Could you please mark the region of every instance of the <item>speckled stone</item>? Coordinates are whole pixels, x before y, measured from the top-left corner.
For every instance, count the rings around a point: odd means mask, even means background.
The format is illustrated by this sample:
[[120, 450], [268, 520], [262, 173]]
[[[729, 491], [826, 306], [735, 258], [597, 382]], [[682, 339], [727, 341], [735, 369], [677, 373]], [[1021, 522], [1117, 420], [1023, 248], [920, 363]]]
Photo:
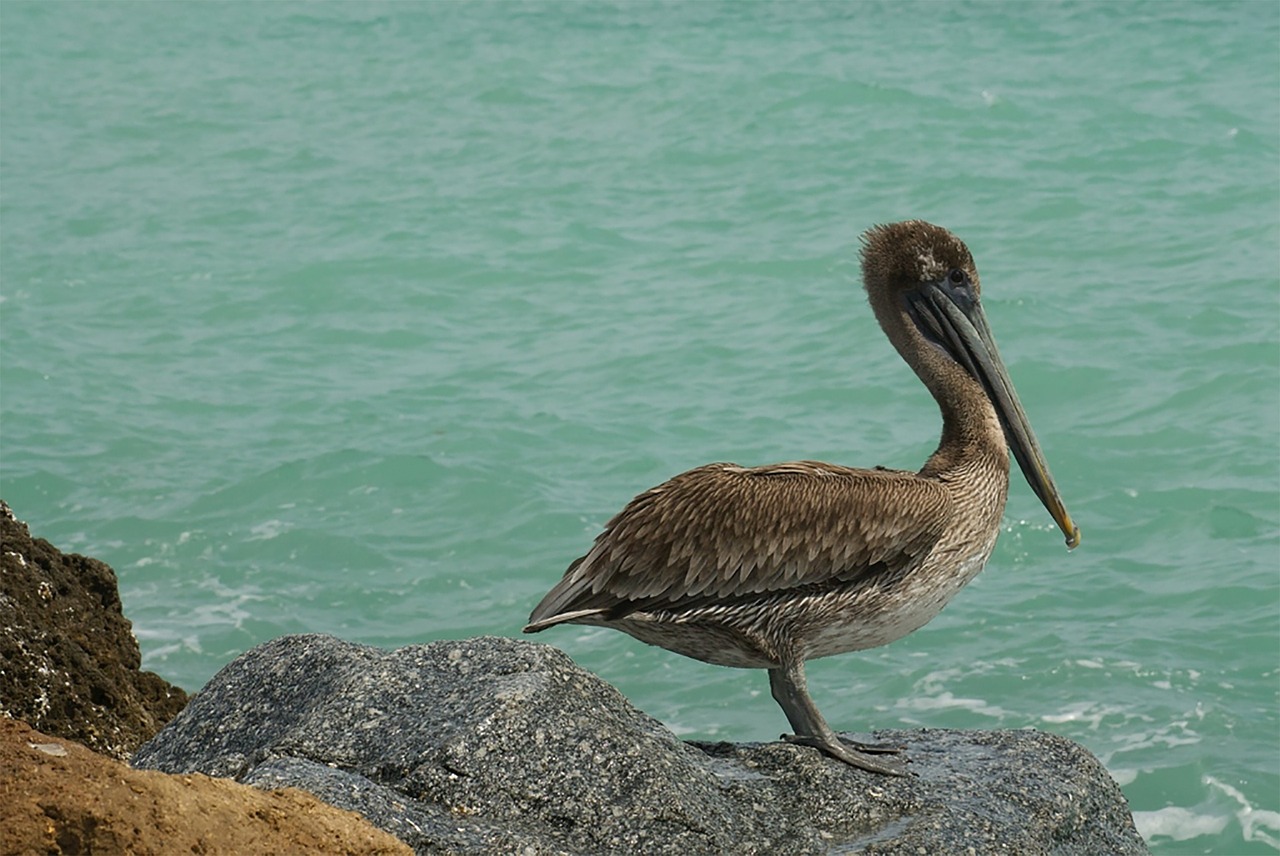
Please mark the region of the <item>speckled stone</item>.
[[1120, 789], [1090, 752], [1063, 738], [1037, 731], [882, 731], [874, 739], [906, 744], [915, 777], [887, 778], [849, 767], [806, 747], [783, 744], [688, 743], [630, 705], [616, 690], [550, 646], [494, 637], [442, 642], [387, 651], [322, 636], [291, 636], [259, 646], [225, 667], [170, 725], [137, 752], [137, 767], [231, 777], [263, 787], [298, 786], [335, 805], [357, 811], [423, 853], [811, 853], [1146, 854]]
[[186, 692], [141, 667], [140, 649], [122, 609], [115, 572], [102, 561], [75, 554], [65, 554], [44, 539], [32, 536], [29, 529], [0, 499], [0, 715], [20, 719], [44, 733], [80, 742], [97, 752], [123, 761], [186, 705]]

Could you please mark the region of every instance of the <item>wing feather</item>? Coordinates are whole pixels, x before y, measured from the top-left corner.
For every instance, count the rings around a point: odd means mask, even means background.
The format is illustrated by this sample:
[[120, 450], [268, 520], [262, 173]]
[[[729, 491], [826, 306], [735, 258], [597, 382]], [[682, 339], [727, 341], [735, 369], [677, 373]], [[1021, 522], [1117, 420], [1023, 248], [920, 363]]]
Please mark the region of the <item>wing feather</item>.
[[639, 495], [610, 520], [588, 553], [575, 562], [531, 614], [528, 632], [587, 616], [618, 617], [636, 609], [677, 609], [697, 603], [767, 593], [814, 584], [851, 583], [869, 574], [905, 574], [926, 556], [948, 525], [953, 512], [949, 492], [939, 483], [904, 471], [856, 470], [809, 460], [752, 468], [722, 463], [695, 468]]

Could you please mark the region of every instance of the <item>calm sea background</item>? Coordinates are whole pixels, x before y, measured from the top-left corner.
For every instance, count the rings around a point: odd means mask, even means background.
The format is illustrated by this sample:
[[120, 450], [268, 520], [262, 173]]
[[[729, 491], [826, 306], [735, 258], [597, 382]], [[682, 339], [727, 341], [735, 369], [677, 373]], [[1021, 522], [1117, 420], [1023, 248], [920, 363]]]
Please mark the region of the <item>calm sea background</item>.
[[[632, 494], [709, 460], [757, 464], [799, 458], [913, 469], [936, 445], [937, 408], [878, 330], [858, 284], [857, 235], [871, 224], [918, 216], [952, 228], [971, 245], [983, 277], [988, 317], [1084, 542], [1071, 554], [1019, 474], [989, 568], [932, 625], [892, 646], [811, 663], [813, 695], [836, 727], [1042, 728], [1083, 742], [1120, 781], [1156, 854], [1280, 851], [1280, 4], [361, 3], [8, 3], [0, 14], [0, 493], [38, 536], [113, 565], [148, 668], [192, 691], [246, 648], [285, 633], [322, 632], [385, 647], [482, 634], [517, 635], [532, 606]], [[566, 627], [542, 635], [687, 738], [768, 741], [786, 728], [762, 673], [705, 666], [607, 631]]]

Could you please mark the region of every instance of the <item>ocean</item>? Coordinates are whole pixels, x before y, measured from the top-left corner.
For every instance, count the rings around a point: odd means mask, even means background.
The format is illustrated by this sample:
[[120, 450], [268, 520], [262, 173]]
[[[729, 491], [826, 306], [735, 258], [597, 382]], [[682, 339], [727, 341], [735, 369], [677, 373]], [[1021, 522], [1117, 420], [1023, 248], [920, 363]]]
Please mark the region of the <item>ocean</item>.
[[[318, 631], [385, 648], [482, 634], [517, 635], [534, 604], [632, 495], [702, 462], [812, 460], [916, 469], [938, 442], [937, 406], [879, 332], [859, 283], [858, 235], [873, 224], [918, 217], [953, 229], [975, 253], [989, 321], [1084, 543], [1071, 553], [1016, 468], [1002, 534], [987, 569], [929, 626], [887, 647], [811, 662], [810, 690], [834, 727], [1042, 728], [1077, 740], [1098, 755], [1122, 786], [1154, 854], [1278, 852], [1280, 847], [1280, 3], [36, 3], [0, 3], [0, 493], [37, 536], [112, 564], [147, 667], [192, 692], [245, 649], [283, 634]], [[531, 638], [560, 647], [685, 738], [762, 741], [787, 729], [762, 673], [703, 665], [603, 629], [562, 627]]]

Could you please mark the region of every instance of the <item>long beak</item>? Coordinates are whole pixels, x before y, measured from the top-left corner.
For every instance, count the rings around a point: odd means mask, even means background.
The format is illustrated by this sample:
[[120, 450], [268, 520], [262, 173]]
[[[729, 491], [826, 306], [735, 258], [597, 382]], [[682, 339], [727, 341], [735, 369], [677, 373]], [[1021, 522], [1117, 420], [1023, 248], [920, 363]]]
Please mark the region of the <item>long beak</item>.
[[936, 339], [985, 389], [997, 412], [1009, 445], [1027, 481], [1066, 537], [1066, 545], [1070, 550], [1080, 543], [1080, 532], [1067, 511], [1054, 482], [1046, 461], [1000, 356], [980, 303], [971, 296], [956, 294], [940, 283], [925, 287], [915, 308], [927, 310], [918, 315]]

